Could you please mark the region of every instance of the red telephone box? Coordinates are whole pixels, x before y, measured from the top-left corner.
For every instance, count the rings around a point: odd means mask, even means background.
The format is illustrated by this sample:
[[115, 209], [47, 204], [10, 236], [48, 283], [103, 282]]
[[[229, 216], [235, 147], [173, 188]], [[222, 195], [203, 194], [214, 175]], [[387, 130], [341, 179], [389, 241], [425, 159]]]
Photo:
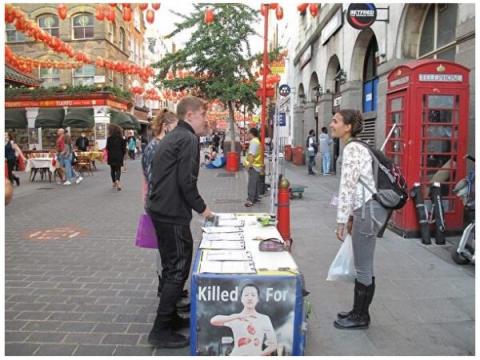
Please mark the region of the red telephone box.
[[[402, 170], [410, 190], [417, 181], [421, 184], [423, 196], [428, 209], [432, 210], [429, 192], [432, 182], [440, 182], [445, 215], [446, 231], [450, 233], [463, 230], [463, 204], [452, 192], [454, 185], [466, 175], [466, 162], [463, 158], [467, 150], [467, 136], [469, 116], [469, 69], [449, 61], [427, 59], [411, 62], [396, 68], [388, 75], [388, 82], [386, 114], [386, 134], [390, 133], [392, 126], [397, 125], [384, 151]], [[410, 198], [404, 208], [394, 212], [391, 223], [393, 230], [406, 237], [418, 237], [419, 227], [413, 200]]]

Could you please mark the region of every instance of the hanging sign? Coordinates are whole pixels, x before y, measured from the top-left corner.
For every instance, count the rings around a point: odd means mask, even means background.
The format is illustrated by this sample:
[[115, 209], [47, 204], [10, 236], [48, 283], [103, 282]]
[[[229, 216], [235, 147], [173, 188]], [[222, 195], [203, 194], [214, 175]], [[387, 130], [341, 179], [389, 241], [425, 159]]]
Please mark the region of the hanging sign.
[[291, 90], [289, 86], [290, 85], [285, 84], [281, 84], [279, 88], [279, 94], [284, 97], [288, 96], [290, 94]]
[[348, 22], [353, 28], [361, 30], [368, 28], [376, 21], [377, 15], [377, 10], [374, 4], [358, 3], [353, 3], [349, 5], [346, 16]]

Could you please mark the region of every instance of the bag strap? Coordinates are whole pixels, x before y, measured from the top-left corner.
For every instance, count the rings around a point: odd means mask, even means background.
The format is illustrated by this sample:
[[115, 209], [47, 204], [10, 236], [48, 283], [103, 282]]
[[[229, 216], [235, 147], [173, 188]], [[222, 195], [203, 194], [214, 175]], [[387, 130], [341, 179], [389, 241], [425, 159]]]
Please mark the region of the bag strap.
[[[369, 152], [371, 156], [374, 163], [386, 174], [390, 181], [391, 182], [395, 182], [395, 179], [391, 174], [388, 168], [387, 168], [379, 161], [370, 147], [370, 146], [363, 141], [358, 139], [353, 138], [349, 142], [354, 142], [362, 144]], [[373, 167], [373, 163], [372, 166], [372, 170], [373, 168], [375, 178], [379, 177], [378, 176], [378, 172]]]

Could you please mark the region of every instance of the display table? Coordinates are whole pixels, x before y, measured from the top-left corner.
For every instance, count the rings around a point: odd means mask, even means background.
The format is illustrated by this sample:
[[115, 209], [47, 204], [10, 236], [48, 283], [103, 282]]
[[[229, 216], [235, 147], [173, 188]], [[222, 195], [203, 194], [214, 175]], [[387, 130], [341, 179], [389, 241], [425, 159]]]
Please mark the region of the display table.
[[96, 161], [97, 160], [103, 162], [104, 160], [102, 151], [87, 151], [81, 152], [83, 151], [80, 151], [76, 152], [77, 156], [84, 156], [88, 158], [92, 161]]
[[257, 217], [268, 217], [268, 214], [218, 214], [219, 220], [217, 226], [203, 227], [203, 237], [195, 258], [191, 284], [192, 301], [190, 334], [192, 355], [212, 355], [216, 356], [229, 355], [303, 355], [306, 331], [302, 291], [302, 278], [297, 265], [288, 251], [268, 252], [259, 250], [260, 239], [276, 238], [284, 242], [275, 226], [261, 226], [257, 221]]

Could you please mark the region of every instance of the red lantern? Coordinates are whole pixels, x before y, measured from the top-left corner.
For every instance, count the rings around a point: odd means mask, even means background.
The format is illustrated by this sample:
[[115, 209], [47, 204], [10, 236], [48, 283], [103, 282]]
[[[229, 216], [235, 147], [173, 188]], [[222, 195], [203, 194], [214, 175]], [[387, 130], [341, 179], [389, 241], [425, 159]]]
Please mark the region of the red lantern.
[[266, 16], [269, 9], [268, 5], [264, 4], [262, 4], [260, 9], [261, 15], [265, 17]]
[[114, 7], [118, 4], [115, 3], [111, 3], [109, 5], [112, 7]]
[[122, 3], [122, 7], [125, 8], [131, 8], [131, 5], [128, 3]]
[[282, 20], [283, 18], [283, 8], [280, 6], [279, 5], [276, 9], [276, 16], [277, 20]]
[[107, 20], [111, 22], [115, 22], [115, 10], [112, 8], [106, 8], [106, 16]]
[[276, 10], [278, 7], [278, 3], [270, 3], [269, 6], [270, 9]]
[[156, 11], [160, 9], [161, 4], [159, 3], [152, 3], [152, 8]]
[[297, 8], [298, 11], [303, 14], [307, 10], [308, 4], [309, 3], [302, 3], [298, 5]]
[[63, 4], [59, 4], [57, 7], [57, 11], [58, 15], [62, 20], [66, 19], [67, 15], [67, 7]]
[[148, 9], [146, 13], [146, 19], [148, 23], [153, 24], [155, 18], [155, 14], [153, 10], [152, 9]]
[[213, 9], [207, 8], [205, 11], [204, 18], [204, 22], [207, 24], [209, 24], [213, 22], [214, 20], [214, 16]]
[[314, 17], [316, 17], [318, 14], [318, 4], [313, 4], [312, 2], [309, 7], [311, 15]]
[[132, 18], [132, 12], [131, 8], [127, 7], [124, 7], [123, 10], [123, 20], [127, 22], [130, 22]]
[[140, 3], [138, 6], [141, 11], [145, 11], [148, 7], [148, 3]]
[[[96, 8], [96, 14], [95, 16], [97, 20], [102, 21], [105, 19], [105, 9], [103, 5], [97, 5]], [[109, 10], [108, 8], [107, 10]]]

